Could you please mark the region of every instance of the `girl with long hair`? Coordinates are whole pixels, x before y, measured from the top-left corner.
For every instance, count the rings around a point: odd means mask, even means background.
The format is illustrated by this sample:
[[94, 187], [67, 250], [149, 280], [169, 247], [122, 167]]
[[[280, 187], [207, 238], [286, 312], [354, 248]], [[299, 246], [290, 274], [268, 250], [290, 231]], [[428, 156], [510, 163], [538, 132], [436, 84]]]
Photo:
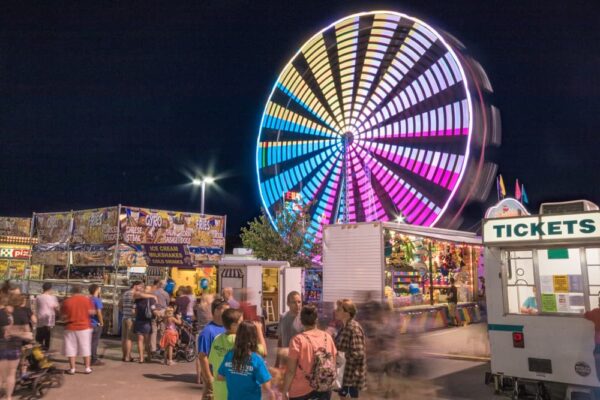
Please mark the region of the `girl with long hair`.
[[238, 328], [235, 341], [234, 349], [227, 353], [218, 371], [218, 379], [226, 381], [229, 400], [237, 399], [260, 400], [262, 397], [261, 386], [268, 395], [268, 398], [275, 399], [274, 394], [271, 389], [271, 376], [264, 360], [258, 353], [259, 335], [256, 325], [250, 321], [242, 321]]

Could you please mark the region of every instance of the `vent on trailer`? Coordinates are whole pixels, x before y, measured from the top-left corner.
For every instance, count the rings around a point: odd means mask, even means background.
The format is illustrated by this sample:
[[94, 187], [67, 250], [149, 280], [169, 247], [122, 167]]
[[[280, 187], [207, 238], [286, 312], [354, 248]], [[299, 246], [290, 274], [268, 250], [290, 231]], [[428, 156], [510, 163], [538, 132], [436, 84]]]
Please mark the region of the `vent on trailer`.
[[540, 214], [560, 214], [581, 212], [588, 211], [594, 211], [599, 210], [598, 205], [587, 200], [575, 200], [575, 201], [544, 203], [540, 206]]

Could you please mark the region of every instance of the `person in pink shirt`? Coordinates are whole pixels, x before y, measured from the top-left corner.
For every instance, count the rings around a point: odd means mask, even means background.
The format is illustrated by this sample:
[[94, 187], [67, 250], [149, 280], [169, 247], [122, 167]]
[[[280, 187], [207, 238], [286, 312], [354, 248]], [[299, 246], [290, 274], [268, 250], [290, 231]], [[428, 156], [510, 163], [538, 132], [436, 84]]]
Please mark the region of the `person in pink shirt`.
[[[600, 295], [598, 301], [599, 307], [585, 313], [584, 318], [590, 321], [594, 324], [595, 334], [595, 344], [594, 355], [596, 368], [596, 372], [598, 380], [600, 381]], [[600, 394], [600, 390], [597, 389], [595, 393]]]
[[333, 361], [334, 365], [337, 352], [334, 341], [330, 334], [317, 328], [317, 322], [318, 316], [316, 307], [313, 305], [304, 305], [299, 316], [305, 332], [295, 335], [290, 342], [288, 356], [287, 369], [282, 390], [284, 400], [330, 400], [332, 391], [320, 392], [315, 391], [311, 386], [307, 376], [311, 372], [315, 357], [315, 353], [319, 348], [323, 348], [333, 356]]

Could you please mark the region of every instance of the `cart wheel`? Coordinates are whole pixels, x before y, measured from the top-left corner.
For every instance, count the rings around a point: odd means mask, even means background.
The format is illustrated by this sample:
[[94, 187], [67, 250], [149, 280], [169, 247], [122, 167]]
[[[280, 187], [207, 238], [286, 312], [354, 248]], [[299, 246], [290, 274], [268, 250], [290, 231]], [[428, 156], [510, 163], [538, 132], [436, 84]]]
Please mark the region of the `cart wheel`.
[[187, 346], [185, 347], [184, 352], [184, 358], [187, 362], [191, 362], [195, 360], [197, 356], [197, 349], [195, 340], [190, 340]]
[[63, 385], [64, 381], [64, 376], [62, 373], [58, 372], [50, 375], [51, 385], [52, 388], [59, 388]]
[[43, 375], [34, 381], [33, 386], [33, 397], [38, 399], [43, 398], [48, 391], [53, 385], [52, 378], [48, 375]]

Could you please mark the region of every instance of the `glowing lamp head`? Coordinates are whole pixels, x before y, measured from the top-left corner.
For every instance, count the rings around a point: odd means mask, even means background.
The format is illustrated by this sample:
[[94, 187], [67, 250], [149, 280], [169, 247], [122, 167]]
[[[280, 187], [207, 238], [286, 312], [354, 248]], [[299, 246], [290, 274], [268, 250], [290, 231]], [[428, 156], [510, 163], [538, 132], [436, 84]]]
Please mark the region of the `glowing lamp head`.
[[211, 177], [207, 177], [203, 178], [204, 183], [207, 184], [211, 184], [215, 182], [215, 178]]
[[404, 223], [404, 217], [402, 215], [398, 215], [395, 220], [396, 223]]
[[196, 178], [192, 180], [192, 185], [196, 186], [200, 186], [202, 183], [203, 182], [199, 179]]

